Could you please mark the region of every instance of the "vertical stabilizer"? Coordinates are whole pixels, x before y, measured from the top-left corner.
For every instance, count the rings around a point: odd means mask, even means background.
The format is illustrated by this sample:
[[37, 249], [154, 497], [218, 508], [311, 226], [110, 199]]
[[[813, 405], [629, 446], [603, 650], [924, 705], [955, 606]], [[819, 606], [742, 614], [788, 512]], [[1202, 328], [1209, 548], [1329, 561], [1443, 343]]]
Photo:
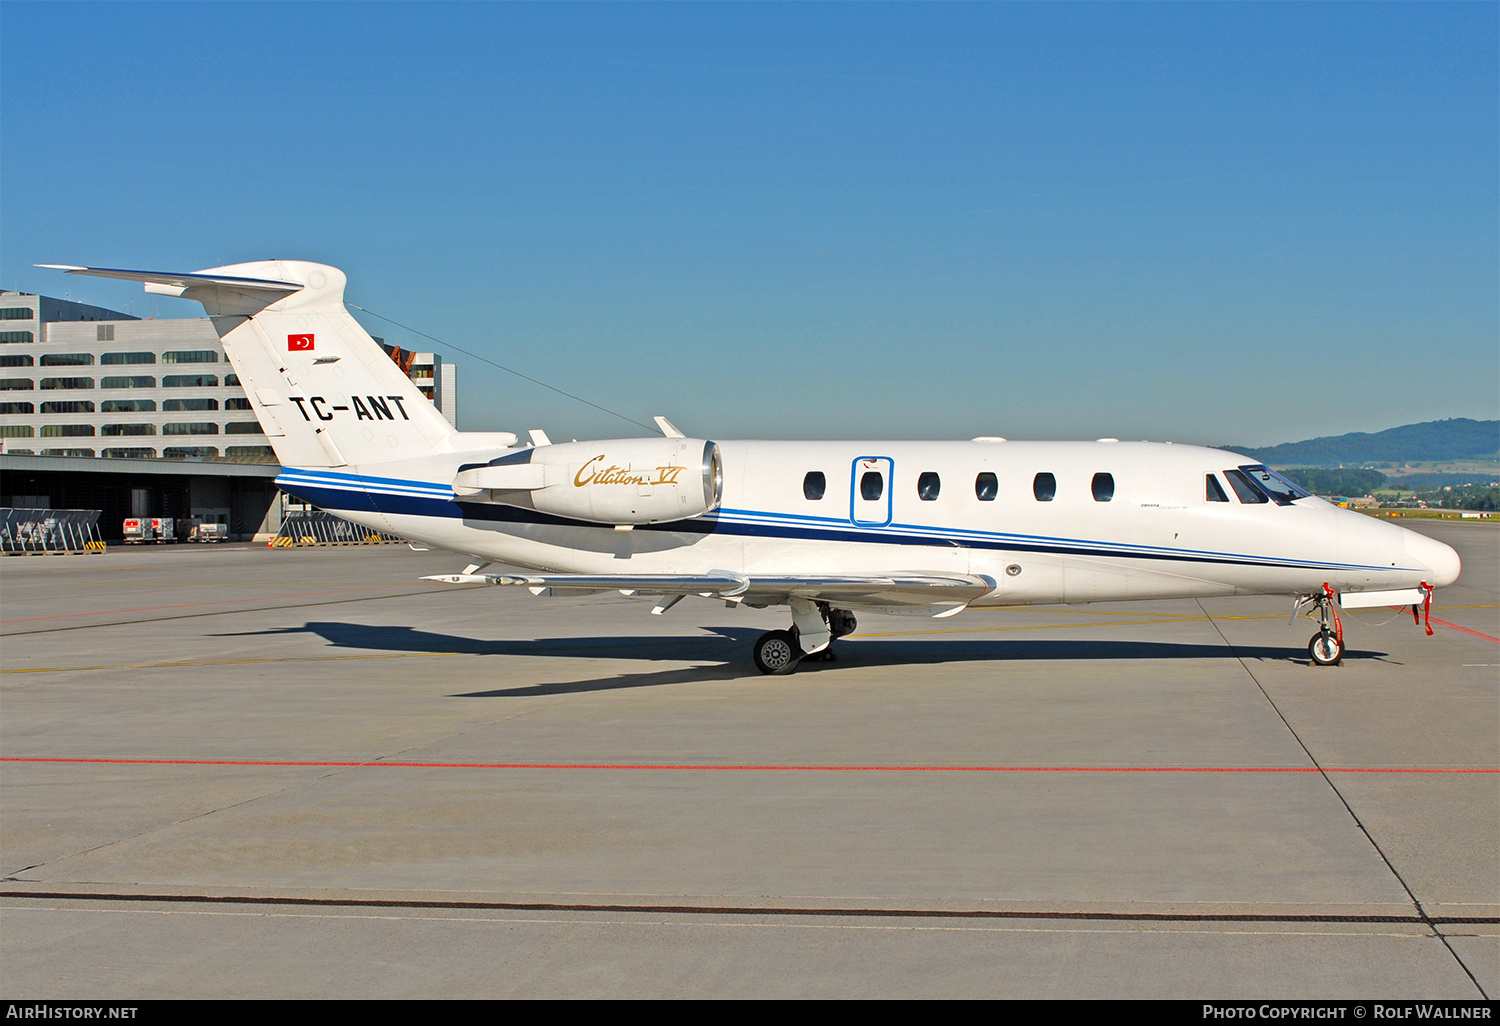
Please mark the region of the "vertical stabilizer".
[[450, 449], [454, 428], [348, 312], [343, 300], [346, 276], [335, 267], [300, 261], [260, 261], [184, 273], [156, 272], [48, 265], [77, 274], [143, 282], [148, 292], [201, 301], [212, 320], [234, 370], [283, 467], [332, 468], [416, 457]]

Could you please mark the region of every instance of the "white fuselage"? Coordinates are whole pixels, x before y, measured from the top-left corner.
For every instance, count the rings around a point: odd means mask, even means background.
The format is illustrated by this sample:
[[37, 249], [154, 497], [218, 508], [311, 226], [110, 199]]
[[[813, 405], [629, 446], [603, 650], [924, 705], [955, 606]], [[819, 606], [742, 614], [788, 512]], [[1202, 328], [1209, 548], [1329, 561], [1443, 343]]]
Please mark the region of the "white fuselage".
[[[1242, 502], [1223, 473], [1256, 462], [1241, 455], [1194, 446], [1136, 442], [720, 442], [724, 472], [721, 506], [700, 518], [621, 529], [491, 503], [455, 501], [450, 483], [460, 467], [495, 452], [464, 452], [334, 470], [286, 470], [280, 480], [288, 490], [368, 526], [470, 556], [550, 572], [596, 574], [700, 574], [719, 570], [743, 574], [892, 573], [967, 574], [993, 581], [993, 588], [971, 605], [1003, 605], [1263, 593], [1308, 594], [1327, 584], [1339, 591], [1385, 591], [1451, 583], [1460, 568], [1452, 549], [1413, 532], [1307, 497], [1287, 504]], [[1038, 474], [1052, 474], [1056, 494], [1040, 502], [1034, 488]], [[1106, 473], [1113, 487], [1107, 502], [1095, 498], [1093, 481]], [[810, 472], [823, 475], [822, 497], [809, 498], [805, 486]], [[1227, 501], [1211, 501], [1206, 475], [1214, 474]], [[872, 471], [880, 476], [879, 493], [863, 486]]]

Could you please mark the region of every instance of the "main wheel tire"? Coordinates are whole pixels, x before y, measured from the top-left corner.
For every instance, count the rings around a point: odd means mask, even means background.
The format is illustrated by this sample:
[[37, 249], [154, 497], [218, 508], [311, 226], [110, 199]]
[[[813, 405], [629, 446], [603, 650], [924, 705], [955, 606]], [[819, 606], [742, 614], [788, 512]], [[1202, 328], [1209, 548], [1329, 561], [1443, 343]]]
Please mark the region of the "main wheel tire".
[[753, 647], [753, 656], [756, 667], [764, 674], [783, 675], [793, 672], [802, 657], [802, 653], [793, 634], [785, 630], [769, 631], [756, 640]]
[[835, 640], [852, 633], [857, 629], [857, 620], [853, 613], [846, 610], [832, 609], [829, 615], [828, 621], [831, 634]]
[[1341, 660], [1343, 652], [1343, 645], [1333, 633], [1325, 631], [1321, 631], [1310, 638], [1308, 649], [1313, 665], [1324, 666], [1337, 665]]

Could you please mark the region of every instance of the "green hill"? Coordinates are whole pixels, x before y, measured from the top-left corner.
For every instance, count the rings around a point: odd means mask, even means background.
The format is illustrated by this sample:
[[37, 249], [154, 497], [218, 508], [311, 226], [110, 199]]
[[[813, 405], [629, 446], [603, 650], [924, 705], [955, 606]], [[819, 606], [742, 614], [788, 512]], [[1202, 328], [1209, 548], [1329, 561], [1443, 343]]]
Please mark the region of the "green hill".
[[1261, 448], [1227, 445], [1222, 448], [1252, 456], [1267, 464], [1282, 466], [1333, 467], [1371, 463], [1407, 464], [1420, 461], [1493, 460], [1500, 456], [1500, 420], [1479, 421], [1463, 418], [1406, 425], [1374, 433], [1357, 432]]

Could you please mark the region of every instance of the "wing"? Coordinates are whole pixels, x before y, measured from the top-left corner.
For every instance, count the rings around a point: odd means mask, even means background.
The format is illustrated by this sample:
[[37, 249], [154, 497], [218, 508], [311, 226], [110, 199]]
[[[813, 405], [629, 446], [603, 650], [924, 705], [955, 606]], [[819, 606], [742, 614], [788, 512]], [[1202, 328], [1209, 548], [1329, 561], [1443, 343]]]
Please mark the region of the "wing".
[[994, 580], [983, 576], [946, 574], [842, 575], [743, 575], [728, 571], [714, 571], [701, 575], [472, 574], [433, 575], [421, 579], [443, 583], [526, 587], [536, 594], [586, 594], [614, 590], [627, 594], [672, 596], [695, 595], [739, 601], [752, 606], [785, 605], [794, 599], [821, 601], [847, 608], [912, 613], [935, 616], [951, 615], [996, 587]]

